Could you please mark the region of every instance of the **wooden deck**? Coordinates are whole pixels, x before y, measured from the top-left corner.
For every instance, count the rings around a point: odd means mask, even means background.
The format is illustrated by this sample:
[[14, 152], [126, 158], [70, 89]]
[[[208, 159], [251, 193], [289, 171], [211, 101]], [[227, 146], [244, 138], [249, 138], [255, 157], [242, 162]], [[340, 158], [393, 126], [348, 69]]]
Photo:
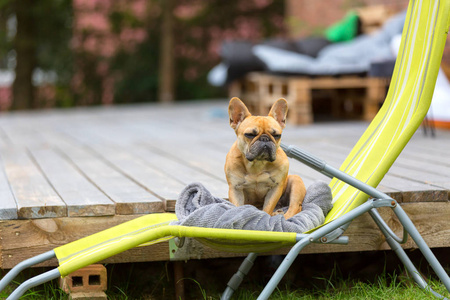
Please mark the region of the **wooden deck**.
[[[190, 182], [201, 182], [216, 196], [227, 198], [227, 185], [223, 170], [225, 155], [236, 137], [228, 124], [227, 101], [180, 103], [173, 106], [147, 105], [121, 106], [106, 108], [87, 108], [4, 114], [0, 116], [0, 244], [0, 268], [9, 268], [25, 258], [38, 254], [73, 240], [126, 221], [142, 214], [172, 211], [179, 192]], [[450, 131], [438, 131], [435, 139], [418, 131], [379, 186], [401, 202], [432, 247], [450, 247], [449, 203], [450, 179]], [[284, 143], [297, 145], [315, 154], [335, 166], [339, 166], [368, 124], [364, 122], [340, 122], [298, 126], [288, 125], [283, 135]], [[386, 249], [386, 244], [369, 218], [361, 217], [352, 224], [348, 233], [355, 238], [350, 247], [331, 245], [320, 248], [313, 246], [307, 252], [352, 251]], [[168, 242], [158, 245], [136, 249], [110, 259], [109, 262], [120, 262], [171, 259]], [[291, 173], [301, 175], [307, 185], [318, 179], [328, 182], [330, 180], [297, 162], [291, 162]], [[185, 253], [178, 259], [215, 257], [235, 255], [197, 248], [195, 253]], [[384, 211], [388, 224], [399, 227], [388, 211]], [[415, 247], [411, 242], [405, 247]], [[363, 237], [361, 230], [367, 232]]]

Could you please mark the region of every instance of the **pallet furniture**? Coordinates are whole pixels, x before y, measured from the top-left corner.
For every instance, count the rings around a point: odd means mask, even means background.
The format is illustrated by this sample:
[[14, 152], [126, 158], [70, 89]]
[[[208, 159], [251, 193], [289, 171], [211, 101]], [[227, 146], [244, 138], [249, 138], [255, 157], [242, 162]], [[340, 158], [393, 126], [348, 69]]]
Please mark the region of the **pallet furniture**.
[[[260, 72], [255, 72], [249, 74], [242, 79], [232, 83], [229, 88], [229, 96], [233, 97], [236, 96], [241, 98], [249, 108], [252, 113], [256, 115], [266, 115], [274, 101], [279, 98], [287, 98], [289, 105], [289, 110], [288, 121], [293, 124], [309, 124], [314, 121], [313, 106], [313, 91], [318, 90], [329, 90], [334, 91], [336, 96], [329, 99], [329, 103], [334, 116], [338, 117], [344, 114], [358, 117], [369, 122], [375, 116], [384, 100], [389, 82], [389, 78], [349, 76], [330, 77], [332, 76], [311, 78], [303, 76], [288, 76], [276, 75]], [[360, 90], [363, 92], [353, 95], [356, 90]]]
[[[246, 75], [245, 77], [230, 84], [228, 91], [230, 97], [239, 97], [250, 107], [250, 111], [256, 115], [263, 115], [267, 113], [272, 103], [280, 97], [286, 98], [290, 105], [290, 114], [287, 121], [293, 124], [309, 124], [314, 121], [313, 106], [314, 92], [318, 90], [325, 90], [331, 92], [327, 95], [333, 117], [344, 118], [358, 118], [369, 121], [374, 117], [385, 98], [390, 78], [386, 78], [351, 75], [344, 75], [336, 77], [328, 76], [318, 76], [314, 77], [302, 76], [286, 76], [260, 72], [255, 72]], [[370, 34], [379, 29], [387, 19], [396, 13], [391, 7], [386, 5], [372, 5], [355, 9], [361, 21], [361, 33]], [[292, 9], [287, 12], [289, 17], [298, 18], [294, 14], [298, 11], [297, 7], [299, 3], [295, 0], [288, 0], [288, 6]], [[298, 38], [292, 31], [291, 38]], [[295, 28], [290, 29], [295, 32]]]

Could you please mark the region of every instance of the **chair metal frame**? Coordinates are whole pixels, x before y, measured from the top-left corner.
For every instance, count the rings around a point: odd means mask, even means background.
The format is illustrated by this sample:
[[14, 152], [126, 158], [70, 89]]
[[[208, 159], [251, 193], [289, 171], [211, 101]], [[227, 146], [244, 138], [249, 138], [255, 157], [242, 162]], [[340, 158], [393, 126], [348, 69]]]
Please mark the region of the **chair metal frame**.
[[[356, 188], [372, 197], [365, 203], [355, 208], [349, 212], [301, 238], [291, 249], [257, 299], [268, 299], [280, 281], [286, 273], [303, 248], [314, 242], [330, 243], [335, 238], [341, 236], [352, 220], [363, 214], [368, 212], [386, 238], [386, 241], [402, 262], [408, 272], [420, 288], [428, 291], [438, 298], [447, 299], [433, 290], [419, 272], [405, 252], [401, 245], [407, 241], [408, 234], [412, 238], [438, 277], [450, 294], [450, 278], [422, 237], [408, 216], [397, 202], [386, 194], [331, 166], [307, 152], [294, 146], [287, 147], [283, 145], [283, 148], [288, 156], [305, 164], [331, 178], [336, 178]], [[241, 283], [243, 278], [249, 271], [258, 254], [252, 252], [246, 258], [237, 272], [229, 281], [221, 299], [229, 299]], [[399, 238], [386, 223], [376, 209], [381, 207], [390, 207], [393, 211], [403, 226], [403, 237]]]

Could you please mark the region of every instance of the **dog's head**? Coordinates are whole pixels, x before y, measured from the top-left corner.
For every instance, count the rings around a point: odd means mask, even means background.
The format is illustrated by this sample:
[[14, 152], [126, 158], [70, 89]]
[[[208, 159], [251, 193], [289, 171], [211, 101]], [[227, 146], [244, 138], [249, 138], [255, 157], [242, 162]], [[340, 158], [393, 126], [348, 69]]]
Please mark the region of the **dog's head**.
[[230, 119], [230, 125], [235, 131], [238, 139], [237, 144], [239, 149], [249, 161], [262, 160], [272, 162], [276, 160], [276, 153], [280, 143], [282, 131], [284, 129], [287, 112], [287, 101], [281, 98], [274, 103], [268, 115], [269, 116], [252, 116], [243, 102], [238, 98], [234, 97], [230, 101], [228, 110]]

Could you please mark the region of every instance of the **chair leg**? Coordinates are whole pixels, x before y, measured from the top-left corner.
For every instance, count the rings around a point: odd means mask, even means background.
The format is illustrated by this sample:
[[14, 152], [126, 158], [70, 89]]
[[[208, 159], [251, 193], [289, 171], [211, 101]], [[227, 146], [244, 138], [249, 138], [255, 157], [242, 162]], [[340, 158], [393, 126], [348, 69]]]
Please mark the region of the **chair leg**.
[[259, 300], [268, 299], [272, 293], [286, 273], [289, 268], [295, 260], [302, 249], [306, 246], [312, 242], [306, 238], [301, 240], [294, 245], [286, 256], [283, 261], [275, 272], [274, 274], [257, 299]]
[[443, 283], [449, 293], [450, 291], [450, 278], [446, 272], [424, 240], [408, 216], [401, 207], [398, 205], [393, 209], [402, 224], [406, 229], [430, 265], [433, 269], [436, 274]]
[[227, 287], [221, 297], [221, 300], [230, 299], [234, 292], [240, 285], [243, 280], [243, 279], [248, 273], [253, 266], [256, 258], [258, 254], [254, 253], [250, 253], [244, 260], [240, 266], [238, 270], [232, 277], [227, 284]]
[[[448, 291], [450, 292], [450, 279], [445, 271], [419, 233], [412, 222], [407, 215], [398, 204], [393, 210], [406, 230], [417, 245], [439, 278], [444, 284]], [[438, 298], [444, 298], [443, 296], [435, 292], [428, 284], [416, 268], [399, 243], [388, 233], [384, 227], [379, 225], [378, 216], [374, 215], [373, 213], [369, 212], [386, 238], [386, 241], [394, 252], [395, 252], [404, 265], [408, 272], [420, 287], [425, 290], [429, 291]]]
[[16, 288], [13, 293], [11, 293], [7, 300], [16, 300], [18, 299], [29, 289], [36, 286], [49, 281], [61, 277], [60, 273], [58, 269], [54, 269], [29, 279], [24, 282]]
[[2, 291], [20, 272], [27, 268], [55, 257], [57, 257], [56, 256], [53, 250], [41, 254], [21, 262], [11, 269], [0, 281], [0, 291]]

